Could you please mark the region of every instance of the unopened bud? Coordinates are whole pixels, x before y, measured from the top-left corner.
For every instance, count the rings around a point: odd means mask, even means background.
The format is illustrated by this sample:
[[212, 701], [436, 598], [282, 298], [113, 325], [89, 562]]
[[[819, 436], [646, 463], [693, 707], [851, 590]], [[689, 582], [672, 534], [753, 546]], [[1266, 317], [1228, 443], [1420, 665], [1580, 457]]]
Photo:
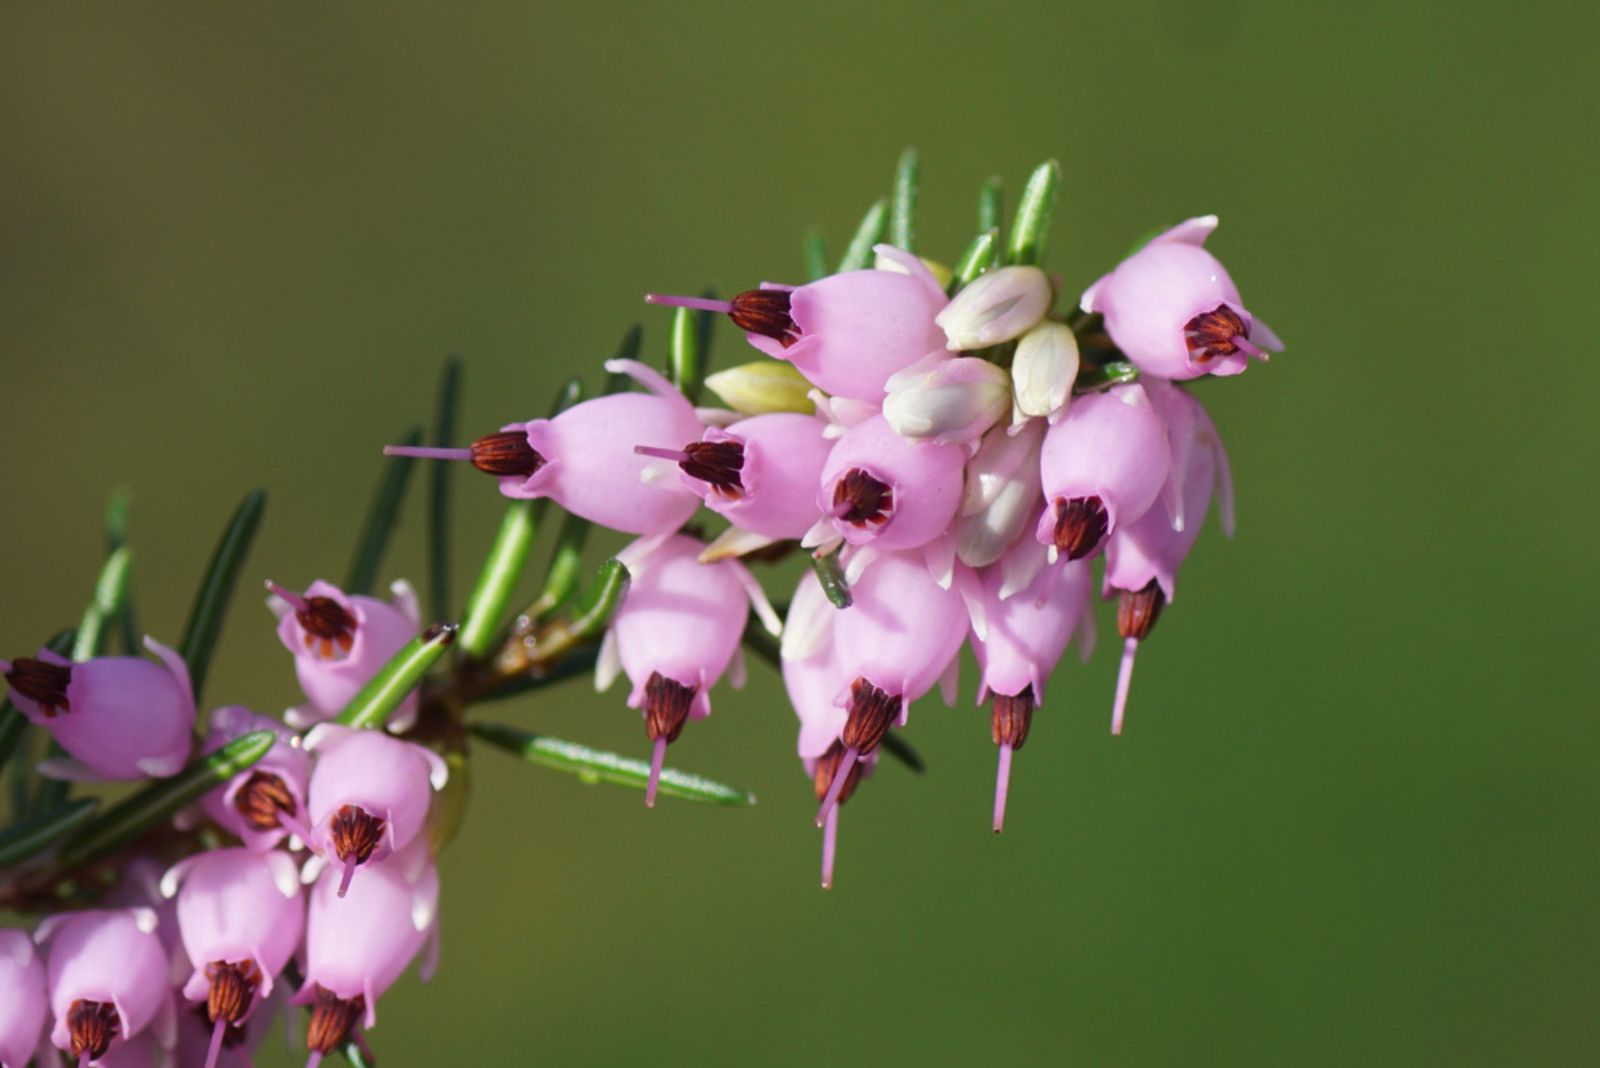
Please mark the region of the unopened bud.
[[958, 558], [970, 567], [983, 567], [996, 562], [1038, 516], [1040, 486], [1039, 452], [1044, 426], [1035, 422], [1024, 425], [1013, 435], [999, 426], [987, 432], [978, 451], [967, 464], [964, 499], [956, 527], [956, 550]]
[[895, 375], [888, 381], [883, 413], [890, 425], [903, 437], [913, 440], [930, 440], [945, 443], [962, 443], [978, 436], [1004, 416], [1010, 401], [1010, 389], [1004, 369], [977, 357], [962, 357], [914, 367]]
[[1046, 314], [1054, 297], [1049, 279], [1040, 268], [1029, 266], [1011, 266], [984, 273], [963, 289], [936, 317], [936, 323], [943, 328], [948, 340], [947, 348], [952, 351], [979, 349], [1020, 337], [1037, 324]]
[[[923, 257], [917, 257], [941, 288], [948, 288], [953, 277], [952, 269], [943, 263]], [[911, 271], [900, 259], [885, 255], [880, 251], [875, 250], [873, 269], [909, 275]]]
[[1016, 412], [1019, 417], [1048, 417], [1053, 423], [1066, 408], [1081, 363], [1077, 338], [1070, 328], [1061, 323], [1045, 322], [1036, 326], [1020, 339], [1013, 359], [1012, 376]]
[[773, 360], [758, 360], [709, 375], [704, 384], [728, 407], [744, 415], [755, 415], [778, 412], [814, 413], [814, 404], [807, 394], [812, 386], [792, 364]]

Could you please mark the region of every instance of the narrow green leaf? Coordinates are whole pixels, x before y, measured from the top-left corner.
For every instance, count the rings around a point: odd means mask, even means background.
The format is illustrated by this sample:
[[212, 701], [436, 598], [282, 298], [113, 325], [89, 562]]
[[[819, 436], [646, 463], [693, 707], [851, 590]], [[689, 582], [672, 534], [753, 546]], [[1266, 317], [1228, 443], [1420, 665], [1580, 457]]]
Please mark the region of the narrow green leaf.
[[1030, 176], [1019, 203], [1008, 244], [1007, 264], [1040, 266], [1053, 212], [1058, 197], [1061, 168], [1058, 161], [1051, 160], [1038, 166]]
[[550, 408], [549, 415], [552, 418], [583, 400], [586, 392], [583, 381], [579, 378], [573, 377], [559, 390]]
[[669, 337], [668, 352], [669, 378], [689, 400], [691, 404], [697, 403], [704, 376], [704, 367], [699, 343], [700, 339], [696, 321], [698, 313], [688, 308], [679, 307], [674, 310]]
[[980, 189], [977, 213], [977, 223], [979, 232], [1000, 228], [1002, 220], [1002, 181], [999, 175], [989, 177]]
[[808, 281], [816, 281], [828, 275], [827, 257], [824, 239], [820, 231], [814, 226], [807, 230], [803, 240], [804, 269]]
[[[696, 386], [696, 394], [690, 399], [694, 403], [699, 403], [700, 387], [711, 365], [712, 343], [718, 322], [726, 318], [722, 313], [700, 310], [695, 315], [696, 341], [700, 357], [700, 379]], [[716, 289], [707, 286], [700, 294], [704, 298], [712, 300], [718, 299]]]
[[[430, 510], [428, 528], [429, 591], [432, 616], [437, 619], [450, 618], [453, 602], [450, 596], [450, 526], [449, 512], [450, 482], [455, 463], [437, 462], [430, 465]], [[432, 443], [435, 447], [454, 448], [462, 366], [460, 357], [453, 354], [447, 357], [441, 369], [435, 403]]]
[[0, 833], [0, 870], [9, 869], [34, 856], [81, 827], [89, 818], [100, 803], [98, 798], [84, 798], [68, 802], [15, 824]]
[[781, 646], [779, 640], [767, 631], [760, 621], [752, 615], [748, 621], [743, 633], [742, 639], [744, 646], [774, 669], [782, 670], [781, 654]]
[[1117, 385], [1138, 381], [1140, 371], [1131, 363], [1124, 360], [1116, 360], [1097, 367], [1086, 367], [1079, 375], [1073, 389], [1074, 394], [1084, 394], [1102, 391]]
[[873, 247], [884, 240], [888, 226], [889, 206], [887, 198], [881, 198], [870, 207], [858, 226], [837, 268], [838, 272], [858, 270], [873, 266]]
[[220, 635], [227, 609], [262, 517], [266, 500], [265, 491], [255, 489], [241, 501], [220, 540], [199, 588], [179, 650], [188, 665], [196, 698], [201, 694], [211, 658]]
[[[642, 326], [636, 322], [625, 332], [614, 354], [614, 359], [637, 359], [642, 348]], [[623, 373], [608, 373], [604, 390], [605, 394], [611, 394], [630, 391], [634, 385], [633, 379]]]
[[[650, 762], [627, 758], [615, 753], [596, 750], [586, 746], [497, 724], [473, 723], [468, 728], [472, 734], [493, 746], [535, 764], [575, 774], [586, 783], [608, 783], [642, 789], [648, 784]], [[746, 791], [696, 775], [667, 767], [661, 774], [658, 790], [662, 795], [726, 806], [747, 806], [755, 803], [755, 796]]]
[[[128, 544], [128, 534], [132, 493], [126, 488], [120, 488], [112, 493], [108, 499], [105, 516], [105, 530], [108, 556]], [[125, 655], [139, 655], [142, 650], [133, 602], [131, 595], [124, 598], [115, 618], [118, 629], [118, 639]]]
[[132, 794], [93, 820], [65, 846], [59, 859], [62, 867], [71, 868], [105, 856], [131, 842], [149, 828], [172, 817], [176, 812], [197, 800], [206, 792], [256, 763], [270, 750], [277, 739], [275, 731], [263, 730], [243, 735], [213, 752], [193, 760], [175, 776], [156, 781]]
[[105, 642], [107, 625], [121, 612], [127, 599], [132, 557], [131, 549], [124, 545], [111, 552], [100, 573], [90, 602], [79, 625], [71, 656], [72, 661], [81, 662], [94, 658], [102, 652]]
[[565, 605], [575, 592], [580, 579], [583, 549], [592, 525], [590, 521], [569, 513], [563, 519], [547, 572], [543, 589], [526, 614], [536, 620], [543, 618]]
[[[375, 587], [382, 558], [398, 522], [399, 513], [416, 459], [409, 456], [390, 456], [386, 462], [367, 514], [342, 590], [351, 595], [370, 595]], [[400, 438], [400, 446], [415, 447], [421, 444], [423, 436], [422, 427], [412, 427]]]
[[527, 562], [537, 534], [536, 500], [516, 500], [508, 507], [494, 542], [482, 566], [476, 583], [468, 599], [460, 634], [461, 650], [469, 657], [480, 659], [490, 651]]
[[909, 145], [902, 153], [897, 163], [892, 194], [892, 203], [889, 232], [889, 243], [908, 252], [915, 252], [916, 230], [916, 212], [919, 189], [919, 158], [916, 148]]
[[613, 557], [602, 564], [593, 580], [584, 590], [567, 625], [568, 630], [576, 639], [583, 640], [600, 635], [624, 597], [631, 581], [631, 575], [622, 563]]
[[917, 774], [922, 774], [926, 767], [920, 753], [896, 731], [891, 730], [884, 735], [880, 744], [885, 751]]
[[396, 653], [358, 692], [338, 715], [337, 723], [354, 728], [380, 728], [390, 715], [420, 683], [424, 676], [444, 655], [455, 641], [458, 627], [452, 625], [434, 624]]
[[854, 601], [838, 559], [838, 550], [823, 556], [811, 555], [811, 564], [829, 601], [837, 608], [842, 609], [849, 608]]
[[0, 706], [0, 769], [4, 769], [21, 742], [27, 725], [26, 719], [8, 698]]
[[947, 291], [953, 295], [995, 264], [1000, 242], [1000, 233], [998, 229], [990, 229], [974, 238], [962, 255], [952, 272], [952, 279]]

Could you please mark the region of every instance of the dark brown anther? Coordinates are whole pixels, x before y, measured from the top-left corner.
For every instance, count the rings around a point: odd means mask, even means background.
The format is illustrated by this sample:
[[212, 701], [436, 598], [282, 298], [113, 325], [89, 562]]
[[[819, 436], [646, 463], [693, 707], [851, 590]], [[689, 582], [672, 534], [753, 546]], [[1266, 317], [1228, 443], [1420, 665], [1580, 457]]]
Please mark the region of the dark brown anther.
[[1056, 520], [1053, 533], [1054, 546], [1069, 560], [1077, 560], [1089, 556], [1099, 547], [1106, 535], [1109, 524], [1109, 516], [1098, 496], [1070, 499], [1058, 499], [1055, 503]]
[[363, 994], [347, 999], [341, 999], [318, 983], [315, 989], [315, 999], [310, 1012], [307, 1034], [307, 1045], [311, 1051], [327, 1054], [347, 1040], [356, 1021], [365, 1010], [365, 1000]]
[[305, 598], [305, 607], [296, 612], [296, 619], [304, 633], [304, 644], [325, 659], [333, 659], [335, 646], [346, 655], [352, 650], [357, 624], [354, 616], [335, 600], [329, 597], [315, 596]]
[[261, 971], [253, 960], [248, 958], [237, 962], [214, 961], [207, 965], [206, 974], [210, 984], [206, 1005], [209, 1018], [213, 1023], [224, 1019], [230, 1024], [237, 1024], [247, 1011], [262, 979]]
[[863, 677], [859, 677], [852, 683], [850, 710], [840, 740], [844, 746], [855, 748], [861, 757], [873, 751], [900, 713], [902, 703], [900, 695], [892, 695], [874, 685]]
[[1242, 336], [1248, 339], [1249, 329], [1237, 313], [1225, 305], [1219, 305], [1215, 310], [1201, 314], [1190, 320], [1184, 327], [1186, 344], [1192, 360], [1202, 363], [1218, 357], [1231, 355], [1239, 350], [1234, 338]]
[[296, 816], [298, 809], [297, 802], [282, 779], [275, 774], [259, 770], [253, 772], [240, 786], [234, 795], [233, 804], [249, 827], [261, 831], [269, 831], [282, 827], [280, 815]]
[[1119, 632], [1124, 639], [1144, 640], [1154, 626], [1167, 600], [1157, 581], [1153, 580], [1139, 591], [1120, 590], [1117, 611], [1117, 623]]
[[857, 525], [881, 526], [890, 518], [894, 504], [893, 491], [891, 487], [859, 468], [851, 468], [835, 484], [833, 503], [833, 514], [843, 521]]
[[678, 738], [687, 720], [696, 691], [695, 687], [687, 687], [654, 671], [645, 684], [645, 717], [648, 736], [653, 741], [663, 738], [670, 744]]
[[60, 665], [29, 657], [20, 657], [12, 662], [10, 670], [5, 672], [5, 677], [13, 692], [37, 703], [45, 718], [54, 718], [57, 714], [70, 712], [67, 690], [71, 680], [71, 665]]
[[736, 441], [698, 442], [687, 445], [684, 449], [687, 459], [680, 462], [680, 467], [685, 474], [709, 484], [720, 495], [733, 499], [740, 497], [744, 491], [740, 475], [744, 462], [744, 445]]
[[[845, 746], [837, 739], [825, 754], [817, 759], [814, 777], [814, 787], [818, 802], [824, 801], [837, 773], [839, 765], [845, 754]], [[865, 764], [859, 759], [853, 763], [837, 800], [837, 804], [843, 804], [853, 793], [859, 783]]]
[[991, 722], [991, 730], [993, 741], [997, 746], [1008, 745], [1015, 751], [1023, 747], [1030, 728], [1035, 706], [1033, 693], [1030, 685], [1013, 697], [997, 693], [993, 695]]
[[471, 462], [478, 470], [497, 477], [504, 476], [528, 477], [536, 473], [545, 462], [543, 457], [528, 444], [526, 431], [504, 431], [480, 437], [470, 445]]
[[800, 339], [799, 331], [790, 313], [791, 295], [787, 290], [756, 289], [740, 293], [732, 299], [729, 317], [740, 329], [777, 340], [784, 348], [788, 348]]
[[335, 852], [341, 861], [347, 861], [353, 857], [357, 864], [364, 863], [369, 859], [380, 843], [386, 826], [386, 820], [374, 816], [357, 806], [347, 804], [338, 809], [330, 822], [330, 838]]
[[79, 999], [72, 1002], [67, 1015], [70, 1040], [70, 1053], [75, 1058], [81, 1059], [86, 1056], [89, 1061], [97, 1060], [105, 1054], [119, 1034], [120, 1019], [115, 1006], [107, 1002], [94, 1001]]

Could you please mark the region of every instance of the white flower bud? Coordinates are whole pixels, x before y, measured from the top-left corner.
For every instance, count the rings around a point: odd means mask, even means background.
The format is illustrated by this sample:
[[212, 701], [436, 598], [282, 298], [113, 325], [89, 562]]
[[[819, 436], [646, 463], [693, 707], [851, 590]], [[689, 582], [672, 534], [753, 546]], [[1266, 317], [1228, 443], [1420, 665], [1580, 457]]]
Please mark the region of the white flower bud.
[[948, 337], [947, 347], [951, 352], [978, 349], [1020, 337], [1044, 317], [1053, 299], [1052, 286], [1043, 271], [1034, 266], [1008, 266], [984, 273], [960, 291], [934, 319]]
[[1018, 343], [1012, 366], [1015, 412], [1015, 420], [1020, 422], [1023, 417], [1048, 417], [1053, 424], [1065, 410], [1080, 366], [1079, 346], [1073, 331], [1063, 323], [1045, 322], [1035, 327], [1022, 337]]
[[736, 412], [748, 416], [779, 412], [813, 413], [815, 407], [807, 394], [813, 387], [793, 365], [775, 360], [758, 360], [712, 374], [705, 379], [705, 384], [715, 395]]
[[956, 443], [972, 440], [1003, 418], [1010, 404], [1010, 379], [1003, 369], [977, 357], [949, 358], [940, 354], [890, 377], [882, 414], [898, 434], [906, 439]]
[[1000, 559], [1007, 549], [1038, 520], [1041, 494], [1040, 451], [1044, 428], [1040, 421], [1029, 421], [1012, 433], [998, 427], [990, 431], [967, 466], [964, 500], [956, 524], [957, 557], [970, 567], [984, 567]]

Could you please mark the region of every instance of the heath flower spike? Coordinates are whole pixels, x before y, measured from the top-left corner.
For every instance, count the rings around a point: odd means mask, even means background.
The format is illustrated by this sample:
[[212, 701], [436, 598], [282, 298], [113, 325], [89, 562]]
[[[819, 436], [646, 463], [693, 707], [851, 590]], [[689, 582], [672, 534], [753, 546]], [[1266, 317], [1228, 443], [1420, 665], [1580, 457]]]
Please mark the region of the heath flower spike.
[[311, 760], [294, 735], [270, 718], [259, 716], [238, 705], [214, 709], [209, 718], [210, 731], [202, 750], [212, 753], [230, 741], [257, 730], [273, 730], [280, 739], [263, 758], [202, 798], [201, 805], [207, 816], [224, 829], [238, 836], [249, 849], [269, 851], [291, 833], [306, 841], [310, 836], [305, 820], [305, 805]]
[[0, 930], [0, 990], [4, 995], [0, 1000], [0, 1068], [27, 1068], [39, 1046], [48, 1014], [45, 967], [30, 938], [21, 930]]
[[1049, 279], [1040, 268], [1032, 266], [1008, 266], [984, 273], [964, 288], [936, 318], [945, 335], [945, 348], [951, 351], [976, 350], [1021, 337], [1045, 317], [1053, 300], [1053, 290]]
[[46, 918], [36, 933], [36, 941], [46, 949], [49, 999], [55, 1022], [50, 1038], [55, 1047], [75, 1058], [81, 1068], [101, 1059], [112, 1048], [133, 1039], [148, 1027], [156, 1027], [156, 1036], [164, 1047], [172, 1044], [174, 1022], [166, 985], [169, 961], [156, 932], [158, 920], [154, 910], [137, 909], [91, 910]]
[[1085, 312], [1100, 313], [1113, 341], [1144, 373], [1170, 379], [1191, 379], [1205, 374], [1231, 375], [1243, 372], [1251, 357], [1266, 359], [1266, 351], [1282, 351], [1283, 345], [1276, 335], [1247, 311], [1235, 285], [1223, 265], [1202, 246], [1218, 224], [1216, 215], [1193, 218], [1154, 238], [1084, 292], [1080, 305]]
[[49, 760], [40, 765], [41, 774], [66, 779], [123, 780], [172, 776], [184, 766], [192, 747], [191, 734], [196, 712], [187, 666], [176, 652], [147, 637], [144, 645], [161, 660], [159, 664], [139, 657], [102, 657], [75, 664], [45, 648], [35, 657], [22, 657], [10, 662], [0, 661], [0, 671], [9, 683], [12, 701], [30, 722], [45, 729], [69, 755], [71, 760]]
[[[408, 584], [395, 583], [393, 604], [361, 595], [348, 595], [332, 584], [318, 579], [301, 594], [269, 581], [269, 607], [279, 617], [278, 636], [284, 647], [294, 656], [296, 674], [318, 720], [337, 715], [373, 676], [420, 631], [416, 599]], [[393, 716], [397, 721], [407, 722], [415, 715], [416, 697], [410, 695]]]

